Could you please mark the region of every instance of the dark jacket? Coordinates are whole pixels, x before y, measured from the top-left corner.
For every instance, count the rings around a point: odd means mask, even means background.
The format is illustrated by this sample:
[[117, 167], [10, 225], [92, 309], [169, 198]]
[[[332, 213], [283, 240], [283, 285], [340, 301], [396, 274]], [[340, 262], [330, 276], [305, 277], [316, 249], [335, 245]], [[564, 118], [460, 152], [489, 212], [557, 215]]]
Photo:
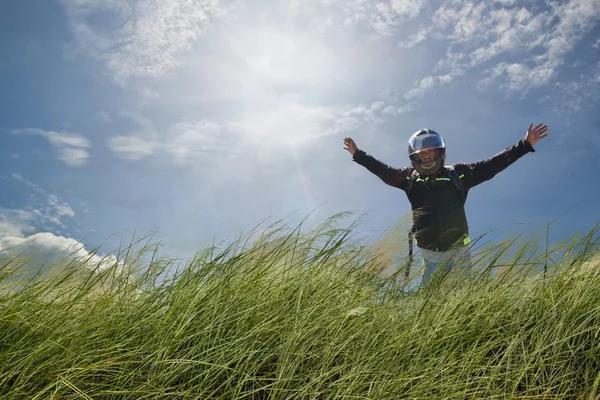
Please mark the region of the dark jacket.
[[[465, 200], [470, 189], [490, 179], [529, 152], [535, 152], [534, 148], [524, 139], [488, 159], [473, 163], [456, 163], [454, 168], [462, 180], [465, 195], [464, 199], [450, 180], [436, 180], [436, 178], [448, 178], [448, 173], [444, 168], [436, 175], [426, 180], [413, 182], [411, 193], [406, 193], [412, 207], [415, 232], [415, 238], [419, 247], [434, 251], [446, 251], [458, 244], [468, 235], [468, 225], [464, 208]], [[359, 149], [353, 156], [353, 160], [367, 169], [389, 185], [406, 191], [406, 184], [414, 170], [412, 166], [405, 168], [392, 168]]]

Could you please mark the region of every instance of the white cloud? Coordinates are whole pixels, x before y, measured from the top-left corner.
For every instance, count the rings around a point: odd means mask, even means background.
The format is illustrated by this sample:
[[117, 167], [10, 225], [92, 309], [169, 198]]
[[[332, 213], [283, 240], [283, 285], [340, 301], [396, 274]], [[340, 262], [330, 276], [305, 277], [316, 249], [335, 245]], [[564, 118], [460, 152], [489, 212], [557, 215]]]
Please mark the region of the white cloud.
[[433, 25], [429, 25], [421, 28], [414, 33], [409, 35], [407, 39], [399, 40], [398, 45], [402, 48], [410, 48], [426, 40], [429, 35], [433, 29]]
[[405, 95], [406, 98], [410, 100], [410, 99], [419, 98], [423, 97], [427, 90], [432, 88], [437, 77], [429, 76], [424, 78], [419, 82], [418, 86], [408, 91]]
[[[13, 209], [0, 207], [0, 265], [4, 265], [9, 261], [14, 265], [24, 266], [19, 271], [18, 275], [24, 278], [28, 278], [43, 266], [47, 266], [55, 272], [65, 267], [68, 262], [75, 261], [93, 268], [99, 266], [101, 270], [115, 264], [117, 258], [111, 255], [105, 258], [89, 253], [83, 245], [76, 240], [47, 231], [36, 232], [36, 230], [60, 227], [65, 227], [64, 219], [74, 217], [75, 213], [71, 207], [56, 195], [47, 192], [38, 185], [27, 180], [21, 174], [13, 174], [13, 178], [32, 189], [31, 203], [20, 209]], [[47, 228], [47, 223], [55, 225]]]
[[142, 159], [154, 154], [157, 144], [153, 141], [137, 136], [132, 136], [120, 135], [112, 137], [107, 140], [107, 145], [110, 150], [114, 152], [123, 159], [136, 160]]
[[384, 102], [380, 101], [376, 101], [371, 104], [371, 109], [374, 110], [380, 110], [385, 104]]
[[394, 106], [389, 106], [384, 109], [383, 108], [382, 114], [390, 115], [394, 115], [398, 113], [398, 107]]
[[[62, 200], [55, 194], [49, 193], [38, 185], [27, 180], [20, 174], [13, 174], [13, 178], [32, 189], [31, 200], [30, 204], [20, 210], [6, 209], [0, 209], [0, 221], [5, 221], [5, 226], [10, 222], [13, 227], [21, 227], [18, 231], [22, 236], [25, 232], [34, 231], [33, 226], [48, 223], [52, 224], [59, 227], [65, 227], [64, 218], [75, 218], [75, 213], [68, 203]], [[13, 235], [16, 230], [12, 229]]]
[[33, 223], [35, 219], [35, 214], [31, 211], [4, 208], [0, 207], [0, 236], [22, 236], [35, 230]]
[[345, 27], [356, 26], [364, 26], [381, 36], [392, 35], [401, 24], [418, 16], [426, 4], [426, 0], [348, 0], [344, 1], [338, 0], [304, 0], [304, 1], [290, 1], [291, 9], [303, 9], [312, 8], [318, 10], [314, 14], [317, 19], [322, 20], [322, 27], [327, 28], [336, 25]]
[[123, 135], [112, 137], [107, 140], [107, 147], [121, 158], [131, 160], [139, 160], [155, 155], [166, 156], [177, 163], [183, 163], [189, 161], [205, 159], [206, 154], [220, 153], [234, 146], [236, 141], [230, 136], [236, 132], [228, 131], [225, 126], [207, 120], [181, 122], [173, 125], [162, 134], [157, 133], [151, 121], [141, 118], [141, 122], [144, 126], [141, 131], [128, 135]]
[[[49, 231], [36, 232], [40, 222], [54, 222], [59, 225], [63, 225], [60, 218], [66, 216], [70, 217], [74, 216], [73, 210], [62, 202], [55, 196], [50, 196], [48, 202], [54, 207], [55, 213], [48, 215], [37, 209], [28, 210], [0, 208], [0, 264], [7, 275], [0, 284], [0, 293], [9, 289], [12, 285], [26, 282], [35, 277], [38, 279], [64, 272], [68, 266], [73, 267], [82, 272], [86, 269], [93, 271], [103, 271], [110, 267], [115, 267], [117, 272], [126, 272], [125, 263], [112, 254], [101, 256], [86, 249], [83, 244], [72, 238], [59, 235]], [[119, 277], [131, 280], [128, 275]]]
[[382, 110], [382, 115], [400, 115], [413, 110], [414, 108], [414, 102], [408, 102], [410, 103], [404, 105], [400, 107], [393, 105], [388, 106]]
[[69, 217], [73, 217], [76, 215], [72, 209], [68, 204], [60, 202], [56, 195], [50, 195], [48, 201], [49, 205], [53, 208], [57, 216], [62, 217], [66, 216]]
[[458, 74], [457, 72], [453, 72], [448, 74], [443, 75], [431, 76], [431, 75], [424, 78], [412, 89], [411, 89], [404, 94], [404, 97], [409, 100], [414, 100], [422, 98], [430, 91], [435, 87], [442, 84], [447, 84], [451, 82]]
[[354, 130], [367, 123], [381, 123], [383, 114], [380, 110], [385, 104], [375, 103], [371, 106], [363, 105], [343, 108], [337, 107], [311, 107], [293, 103], [289, 103], [264, 111], [249, 113], [235, 121], [223, 123], [208, 120], [184, 121], [173, 125], [162, 134], [158, 134], [154, 128], [150, 126], [145, 133], [141, 132], [109, 138], [107, 142], [108, 148], [122, 158], [133, 160], [137, 160], [156, 155], [165, 156], [177, 163], [203, 163], [209, 156], [220, 157], [225, 154], [229, 159], [250, 154], [264, 160], [276, 157], [280, 149], [290, 146], [305, 146], [313, 143], [322, 137], [336, 135]]
[[36, 128], [24, 128], [10, 131], [14, 134], [25, 134], [38, 135], [47, 139], [56, 152], [57, 159], [63, 161], [67, 166], [76, 167], [82, 166], [86, 164], [90, 156], [87, 148], [91, 147], [90, 141], [86, 137], [76, 133], [48, 131]]
[[[544, 11], [534, 11], [533, 6], [518, 6], [516, 1], [496, 1], [503, 7], [499, 8], [491, 2], [479, 1], [463, 2], [452, 0], [446, 0], [431, 14], [430, 19], [414, 34], [399, 43], [402, 48], [416, 45], [430, 38], [444, 38], [448, 43], [446, 55], [437, 64], [435, 70], [439, 74], [426, 77], [406, 93], [405, 97], [410, 99], [422, 97], [428, 91], [441, 84], [448, 83], [471, 69], [486, 63], [493, 63], [487, 69], [480, 84], [484, 86], [497, 79], [504, 79], [506, 84], [501, 85], [512, 91], [520, 91], [547, 84], [555, 75], [564, 62], [564, 58], [574, 47], [600, 20], [600, 2], [593, 0], [570, 0], [563, 2], [553, 2], [548, 4], [549, 8]], [[494, 61], [498, 56], [509, 52], [513, 54], [524, 54], [520, 61], [511, 63]]]
[[68, 166], [77, 167], [85, 165], [90, 156], [89, 152], [84, 149], [80, 148], [70, 147], [61, 147], [57, 148], [58, 154], [57, 158], [62, 161]]
[[55, 276], [66, 271], [67, 267], [78, 268], [81, 273], [86, 270], [99, 272], [115, 266], [118, 272], [125, 272], [124, 263], [115, 256], [111, 254], [103, 256], [88, 251], [83, 244], [74, 239], [54, 234], [50, 232], [40, 232], [26, 237], [6, 235], [0, 237], [0, 263], [4, 265], [10, 263], [10, 267], [6, 269], [12, 273], [8, 282], [5, 280], [0, 288], [10, 287], [11, 283], [26, 282], [32, 278], [42, 279], [49, 276]]
[[547, 98], [554, 113], [560, 116], [564, 126], [563, 136], [575, 133], [570, 131], [576, 117], [576, 114], [587, 108], [594, 107], [600, 99], [600, 62], [590, 67], [576, 79], [569, 81], [556, 83], [552, 95]]
[[37, 233], [27, 237], [7, 236], [0, 238], [1, 247], [5, 253], [15, 256], [25, 253], [28, 254], [39, 255], [43, 257], [51, 253], [60, 258], [65, 258], [68, 254], [76, 258], [84, 258], [90, 255], [83, 245], [74, 239], [61, 236], [57, 236], [48, 232], [41, 233]]
[[239, 134], [235, 129], [207, 120], [201, 120], [199, 121], [189, 121], [177, 123], [169, 128], [164, 137], [160, 142], [156, 143], [156, 153], [165, 155], [177, 164], [190, 163], [201, 163], [205, 161], [208, 156], [215, 157], [224, 157], [231, 158], [242, 154], [237, 151], [240, 146], [239, 140], [240, 140]]
[[499, 86], [506, 87], [512, 91], [517, 91], [526, 92], [531, 87], [539, 86], [548, 82], [553, 73], [553, 69], [549, 67], [543, 67], [541, 66], [533, 68], [523, 64], [515, 63], [510, 64], [506, 63], [500, 63], [487, 73], [490, 75], [479, 82], [483, 86], [488, 84], [493, 80], [499, 77], [505, 76], [507, 80], [507, 83], [503, 83]]
[[105, 63], [118, 81], [124, 82], [130, 78], [156, 78], [164, 75], [180, 64], [180, 58], [214, 21], [226, 12], [219, 0], [140, 0], [128, 1], [106, 0], [62, 0], [66, 10], [74, 37], [79, 50], [91, 55]]

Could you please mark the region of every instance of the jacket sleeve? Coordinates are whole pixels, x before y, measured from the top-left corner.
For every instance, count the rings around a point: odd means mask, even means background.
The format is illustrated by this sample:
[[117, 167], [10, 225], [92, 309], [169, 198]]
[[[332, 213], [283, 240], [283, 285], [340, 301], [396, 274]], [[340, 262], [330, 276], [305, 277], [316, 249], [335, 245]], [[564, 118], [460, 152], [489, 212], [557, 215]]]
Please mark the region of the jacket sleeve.
[[403, 189], [406, 187], [407, 177], [409, 177], [412, 172], [412, 167], [402, 168], [394, 168], [387, 165], [361, 150], [357, 150], [353, 156], [353, 161], [361, 165], [378, 177], [385, 183], [396, 188]]
[[490, 158], [485, 160], [473, 163], [460, 163], [456, 164], [458, 174], [464, 174], [463, 181], [468, 187], [473, 187], [489, 180], [512, 164], [521, 157], [530, 152], [535, 152], [535, 150], [527, 140], [523, 139], [517, 143], [507, 148]]

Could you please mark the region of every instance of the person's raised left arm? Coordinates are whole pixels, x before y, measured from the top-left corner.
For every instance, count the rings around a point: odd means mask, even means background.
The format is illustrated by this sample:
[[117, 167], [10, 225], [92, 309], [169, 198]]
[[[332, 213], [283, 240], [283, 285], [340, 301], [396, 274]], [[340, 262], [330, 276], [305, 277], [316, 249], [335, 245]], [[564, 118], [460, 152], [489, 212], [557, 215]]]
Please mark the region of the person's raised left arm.
[[548, 126], [543, 124], [539, 124], [534, 128], [532, 123], [528, 129], [525, 138], [490, 158], [485, 160], [473, 163], [458, 163], [454, 166], [458, 174], [460, 174], [464, 184], [470, 188], [489, 180], [512, 164], [521, 157], [530, 152], [535, 152], [534, 146], [541, 140], [548, 136]]

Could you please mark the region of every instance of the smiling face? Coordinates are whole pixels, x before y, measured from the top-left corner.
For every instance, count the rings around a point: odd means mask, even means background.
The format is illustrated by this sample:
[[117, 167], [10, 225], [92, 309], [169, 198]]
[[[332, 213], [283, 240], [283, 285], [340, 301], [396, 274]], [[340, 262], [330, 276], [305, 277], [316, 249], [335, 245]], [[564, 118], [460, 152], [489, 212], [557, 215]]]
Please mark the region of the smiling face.
[[426, 149], [418, 153], [418, 155], [422, 162], [424, 164], [428, 163], [434, 160], [437, 154], [437, 149]]
[[435, 174], [443, 163], [444, 162], [440, 160], [443, 158], [443, 149], [436, 148], [424, 149], [418, 152], [414, 153], [411, 157], [414, 166], [418, 166], [418, 169], [421, 174], [428, 175]]

